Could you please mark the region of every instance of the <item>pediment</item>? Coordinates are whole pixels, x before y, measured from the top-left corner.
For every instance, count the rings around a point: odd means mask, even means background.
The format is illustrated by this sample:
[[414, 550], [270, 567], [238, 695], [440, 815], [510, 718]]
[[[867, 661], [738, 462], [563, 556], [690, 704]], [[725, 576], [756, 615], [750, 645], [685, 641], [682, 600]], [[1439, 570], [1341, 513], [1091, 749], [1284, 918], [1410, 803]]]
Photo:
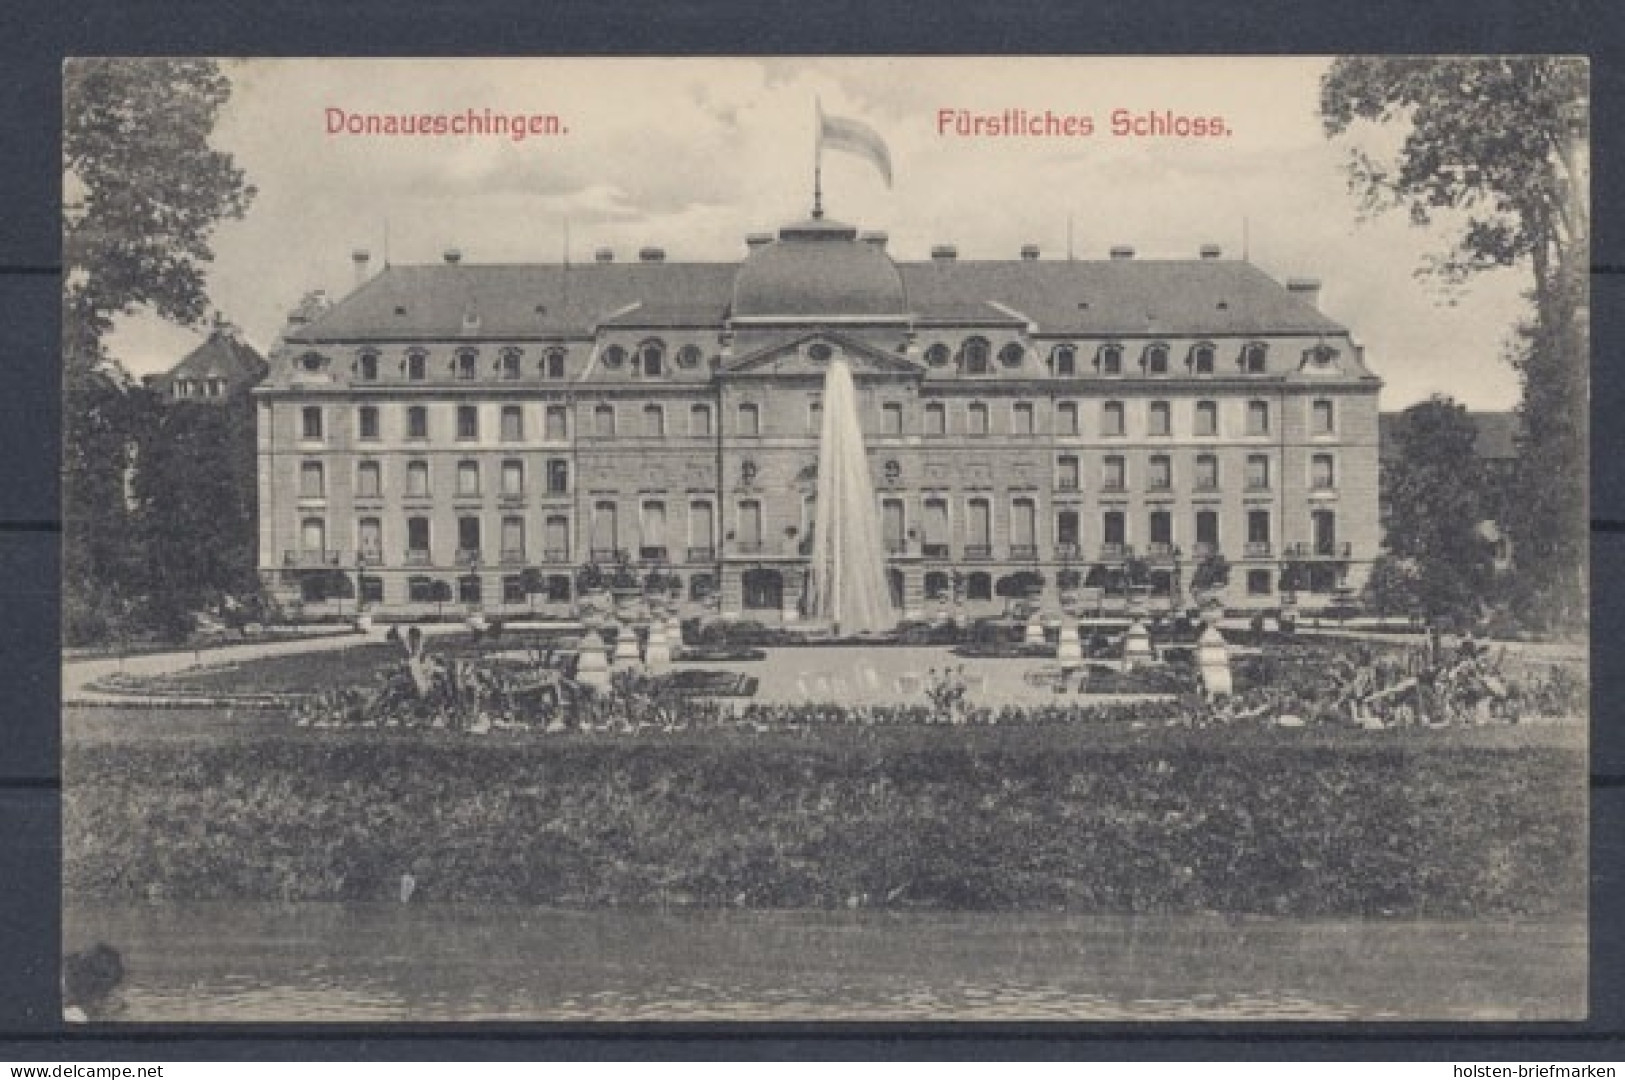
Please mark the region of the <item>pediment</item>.
[[723, 369], [726, 374], [822, 378], [833, 360], [838, 357], [846, 360], [856, 378], [866, 375], [915, 375], [923, 373], [925, 366], [904, 356], [840, 334], [824, 332], [808, 334], [764, 346], [740, 356], [725, 364]]

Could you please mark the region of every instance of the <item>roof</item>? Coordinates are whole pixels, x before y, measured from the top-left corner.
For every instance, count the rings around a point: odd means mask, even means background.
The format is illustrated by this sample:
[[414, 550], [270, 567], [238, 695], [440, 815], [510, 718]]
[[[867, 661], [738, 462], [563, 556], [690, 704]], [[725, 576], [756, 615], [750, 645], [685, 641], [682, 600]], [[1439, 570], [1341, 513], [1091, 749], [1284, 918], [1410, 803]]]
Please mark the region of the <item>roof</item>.
[[[1481, 460], [1509, 461], [1519, 457], [1518, 441], [1521, 436], [1521, 427], [1517, 413], [1511, 411], [1477, 412], [1469, 411], [1467, 415], [1476, 428], [1474, 447], [1475, 455]], [[1379, 413], [1380, 457], [1385, 460], [1392, 460], [1399, 452], [1399, 437], [1403, 427], [1405, 413], [1401, 411]]]
[[192, 379], [222, 378], [232, 386], [252, 385], [265, 377], [270, 367], [264, 357], [250, 345], [242, 341], [229, 331], [215, 330], [207, 339], [161, 377], [170, 380], [179, 378]]
[[1182, 335], [1343, 334], [1346, 329], [1250, 263], [1233, 260], [1061, 260], [892, 262], [880, 245], [856, 238], [854, 229], [832, 223], [806, 223], [783, 230], [778, 241], [756, 247], [739, 263], [658, 262], [563, 264], [441, 264], [387, 267], [310, 324], [288, 334], [291, 341], [444, 340], [462, 337], [527, 339], [587, 335], [604, 326], [719, 326], [732, 316], [912, 316], [922, 322], [992, 324], [1027, 320], [1043, 335]]

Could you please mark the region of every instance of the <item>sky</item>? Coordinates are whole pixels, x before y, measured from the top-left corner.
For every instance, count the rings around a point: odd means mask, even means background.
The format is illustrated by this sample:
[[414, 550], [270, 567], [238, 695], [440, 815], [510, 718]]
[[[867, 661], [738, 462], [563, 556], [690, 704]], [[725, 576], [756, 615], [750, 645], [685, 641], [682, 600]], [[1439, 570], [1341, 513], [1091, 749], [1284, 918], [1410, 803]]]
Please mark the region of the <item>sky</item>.
[[[1055, 257], [1094, 258], [1126, 243], [1142, 258], [1191, 257], [1211, 242], [1277, 276], [1322, 279], [1321, 308], [1350, 328], [1384, 383], [1383, 408], [1392, 410], [1441, 392], [1478, 410], [1511, 408], [1519, 389], [1502, 349], [1522, 311], [1526, 274], [1518, 268], [1478, 276], [1454, 291], [1416, 274], [1428, 255], [1449, 248], [1452, 222], [1414, 228], [1403, 213], [1363, 216], [1344, 169], [1351, 147], [1391, 152], [1397, 133], [1369, 128], [1328, 141], [1317, 118], [1318, 84], [1329, 60], [1311, 58], [1155, 59], [1053, 58], [382, 59], [224, 60], [234, 90], [212, 141], [233, 154], [258, 192], [245, 218], [220, 224], [208, 288], [215, 307], [262, 350], [271, 346], [290, 308], [312, 288], [340, 297], [356, 283], [351, 250], [368, 248], [372, 266], [438, 261], [449, 246], [482, 263], [587, 259], [603, 245], [630, 259], [641, 246], [662, 246], [671, 261], [733, 261], [744, 255], [744, 236], [804, 217], [810, 209], [815, 108], [870, 124], [890, 147], [894, 184], [858, 156], [826, 152], [822, 179], [828, 216], [890, 235], [889, 251], [900, 260], [927, 259], [932, 244], [955, 243], [961, 258], [1014, 258], [1026, 242]], [[506, 136], [376, 136], [328, 134], [329, 109], [361, 114], [497, 112], [557, 116], [565, 133], [516, 141]], [[941, 130], [941, 110], [991, 114], [1013, 109], [1092, 118], [1089, 136], [968, 137]], [[138, 376], [170, 367], [202, 338], [139, 314], [122, 321], [110, 347]], [[1224, 119], [1223, 137], [1114, 136], [1110, 118], [1116, 110]]]

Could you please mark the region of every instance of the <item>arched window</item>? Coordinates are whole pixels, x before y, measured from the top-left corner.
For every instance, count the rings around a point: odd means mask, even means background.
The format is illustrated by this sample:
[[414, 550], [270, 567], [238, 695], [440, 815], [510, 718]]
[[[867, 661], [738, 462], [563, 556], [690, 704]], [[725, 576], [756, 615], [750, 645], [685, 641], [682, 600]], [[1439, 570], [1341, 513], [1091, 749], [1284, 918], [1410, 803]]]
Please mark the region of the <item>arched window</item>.
[[1244, 373], [1251, 374], [1262, 374], [1266, 372], [1267, 345], [1260, 342], [1252, 342], [1243, 346], [1240, 354], [1239, 363]]
[[514, 347], [504, 348], [501, 354], [499, 363], [502, 376], [504, 380], [518, 380], [521, 375], [522, 354], [520, 349]]
[[1168, 374], [1169, 366], [1169, 354], [1168, 345], [1161, 343], [1154, 343], [1147, 346], [1143, 355], [1142, 362], [1148, 375], [1163, 376]]
[[1051, 357], [1053, 371], [1056, 376], [1072, 376], [1076, 374], [1076, 348], [1071, 344], [1057, 346], [1052, 350]]
[[616, 425], [615, 407], [611, 404], [603, 403], [594, 408], [594, 435], [601, 437], [610, 437], [615, 435]]
[[1193, 346], [1190, 353], [1188, 363], [1194, 373], [1200, 375], [1210, 375], [1214, 373], [1216, 349], [1211, 342], [1200, 342]]
[[546, 377], [552, 379], [561, 379], [565, 377], [565, 364], [566, 354], [563, 348], [551, 348], [545, 355], [543, 359], [543, 370]]
[[375, 381], [378, 377], [378, 356], [376, 352], [369, 351], [361, 354], [358, 361], [358, 374], [360, 379], [364, 381]]
[[1122, 375], [1123, 348], [1115, 343], [1100, 346], [1097, 355], [1097, 367], [1102, 374], [1110, 376]]
[[427, 364], [427, 354], [420, 350], [415, 350], [407, 354], [406, 362], [407, 376], [410, 381], [422, 381], [426, 378]]
[[454, 362], [454, 370], [456, 378], [460, 380], [472, 380], [476, 378], [478, 373], [478, 354], [476, 350], [468, 348], [457, 350]]
[[963, 343], [961, 355], [961, 368], [964, 373], [975, 375], [987, 374], [991, 372], [990, 345], [986, 339], [979, 337], [971, 337]]
[[665, 347], [663, 343], [658, 340], [651, 339], [642, 343], [638, 349], [638, 373], [646, 377], [657, 377], [663, 374]]

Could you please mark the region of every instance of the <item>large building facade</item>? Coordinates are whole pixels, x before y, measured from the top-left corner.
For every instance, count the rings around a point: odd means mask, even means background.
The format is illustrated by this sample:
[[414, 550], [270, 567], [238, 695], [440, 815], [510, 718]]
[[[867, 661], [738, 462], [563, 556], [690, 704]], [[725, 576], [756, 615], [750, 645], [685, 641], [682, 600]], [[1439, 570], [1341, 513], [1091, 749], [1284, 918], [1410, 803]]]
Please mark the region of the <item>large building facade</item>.
[[816, 506], [820, 397], [829, 360], [841, 355], [854, 371], [895, 598], [907, 614], [921, 614], [952, 593], [973, 612], [1026, 594], [1053, 608], [1110, 607], [1137, 588], [1173, 603], [1202, 563], [1220, 555], [1230, 571], [1221, 595], [1228, 607], [1268, 607], [1358, 587], [1378, 549], [1378, 381], [1347, 330], [1317, 310], [1317, 282], [1275, 279], [1210, 247], [1185, 260], [1141, 260], [1123, 248], [1100, 260], [1044, 259], [1030, 246], [1008, 261], [961, 260], [945, 245], [920, 262], [894, 262], [884, 236], [818, 218], [749, 237], [740, 263], [676, 263], [652, 248], [625, 262], [602, 250], [588, 265], [469, 265], [450, 252], [441, 265], [386, 267], [328, 310], [287, 333], [258, 398], [260, 561], [267, 584], [287, 598], [332, 596], [331, 583], [353, 580], [376, 610], [407, 614], [452, 603], [493, 612], [567, 611], [582, 566], [617, 564], [675, 579], [687, 601], [725, 616], [795, 620], [802, 602]]

